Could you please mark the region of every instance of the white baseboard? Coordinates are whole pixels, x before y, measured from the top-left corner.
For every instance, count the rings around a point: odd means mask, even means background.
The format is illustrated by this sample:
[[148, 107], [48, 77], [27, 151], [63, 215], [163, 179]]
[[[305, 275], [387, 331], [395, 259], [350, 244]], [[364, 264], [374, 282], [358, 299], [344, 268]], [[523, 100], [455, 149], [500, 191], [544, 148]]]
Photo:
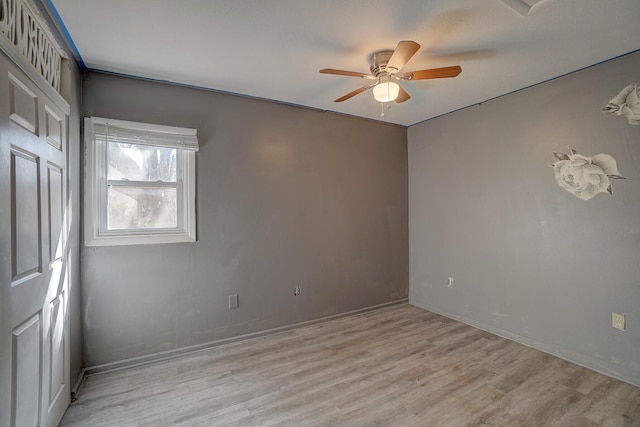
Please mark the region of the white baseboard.
[[617, 372], [611, 370], [606, 367], [601, 365], [599, 361], [558, 347], [553, 347], [516, 332], [490, 325], [440, 310], [427, 304], [416, 304], [409, 301], [410, 304], [416, 307], [421, 308], [493, 334], [519, 343], [578, 365], [630, 384], [640, 388], [640, 380], [626, 378]]
[[78, 398], [80, 390], [84, 381], [86, 377], [86, 370], [87, 369], [83, 368], [78, 375], [72, 385], [71, 390], [71, 400], [72, 402], [76, 400]]
[[[298, 328], [341, 318], [352, 316], [398, 304], [407, 303], [409, 298], [400, 299], [377, 305], [333, 315], [257, 332], [213, 341], [205, 343], [170, 350], [132, 358], [84, 368], [81, 374], [81, 379], [77, 381], [79, 389], [84, 377], [106, 373], [128, 368], [140, 366], [164, 360], [171, 359], [216, 347], [232, 345]], [[73, 390], [77, 395], [78, 391], [74, 388]]]

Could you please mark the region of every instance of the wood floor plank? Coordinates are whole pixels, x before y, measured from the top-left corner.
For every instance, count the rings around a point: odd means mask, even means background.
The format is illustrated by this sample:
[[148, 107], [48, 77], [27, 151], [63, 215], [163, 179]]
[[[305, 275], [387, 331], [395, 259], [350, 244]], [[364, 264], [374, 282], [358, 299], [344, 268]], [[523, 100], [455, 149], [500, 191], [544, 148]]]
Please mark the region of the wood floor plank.
[[77, 401], [70, 405], [61, 426], [297, 426], [510, 426], [640, 426], [640, 389], [530, 348], [407, 304], [403, 304], [247, 341], [209, 349], [170, 360], [87, 377]]

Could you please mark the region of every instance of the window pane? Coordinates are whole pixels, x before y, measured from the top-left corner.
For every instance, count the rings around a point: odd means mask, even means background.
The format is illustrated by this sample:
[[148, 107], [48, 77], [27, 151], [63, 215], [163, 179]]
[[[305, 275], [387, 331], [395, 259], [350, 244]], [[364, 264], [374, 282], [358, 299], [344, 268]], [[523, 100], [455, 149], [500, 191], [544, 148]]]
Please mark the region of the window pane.
[[156, 182], [154, 181], [176, 182], [177, 178], [177, 152], [176, 148], [155, 147], [143, 145], [109, 142], [108, 145], [108, 180], [115, 180], [146, 181]]
[[177, 218], [177, 188], [159, 188], [124, 186], [109, 186], [108, 191], [107, 227], [109, 230], [140, 229], [176, 228], [178, 223]]

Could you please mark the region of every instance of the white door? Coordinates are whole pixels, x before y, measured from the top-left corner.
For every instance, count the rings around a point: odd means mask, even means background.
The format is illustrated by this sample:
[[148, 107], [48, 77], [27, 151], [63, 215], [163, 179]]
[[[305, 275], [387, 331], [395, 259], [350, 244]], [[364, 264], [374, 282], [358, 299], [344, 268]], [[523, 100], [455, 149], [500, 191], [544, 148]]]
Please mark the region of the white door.
[[67, 217], [67, 129], [68, 117], [9, 59], [0, 52], [0, 426], [54, 426], [58, 424], [70, 400], [68, 312], [68, 274], [66, 258], [66, 242], [69, 221], [78, 221]]

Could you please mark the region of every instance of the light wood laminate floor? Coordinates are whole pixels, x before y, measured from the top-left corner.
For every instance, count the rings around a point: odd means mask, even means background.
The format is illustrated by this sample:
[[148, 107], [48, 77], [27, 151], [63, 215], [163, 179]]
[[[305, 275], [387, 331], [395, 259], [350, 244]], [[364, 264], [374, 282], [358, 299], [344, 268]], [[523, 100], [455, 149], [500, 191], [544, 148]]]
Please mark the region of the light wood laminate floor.
[[211, 349], [154, 364], [91, 376], [86, 379], [78, 400], [70, 406], [62, 422], [63, 426], [386, 426], [576, 426], [640, 426], [640, 389], [514, 342], [406, 304], [401, 304], [355, 316], [330, 321], [240, 343]]

